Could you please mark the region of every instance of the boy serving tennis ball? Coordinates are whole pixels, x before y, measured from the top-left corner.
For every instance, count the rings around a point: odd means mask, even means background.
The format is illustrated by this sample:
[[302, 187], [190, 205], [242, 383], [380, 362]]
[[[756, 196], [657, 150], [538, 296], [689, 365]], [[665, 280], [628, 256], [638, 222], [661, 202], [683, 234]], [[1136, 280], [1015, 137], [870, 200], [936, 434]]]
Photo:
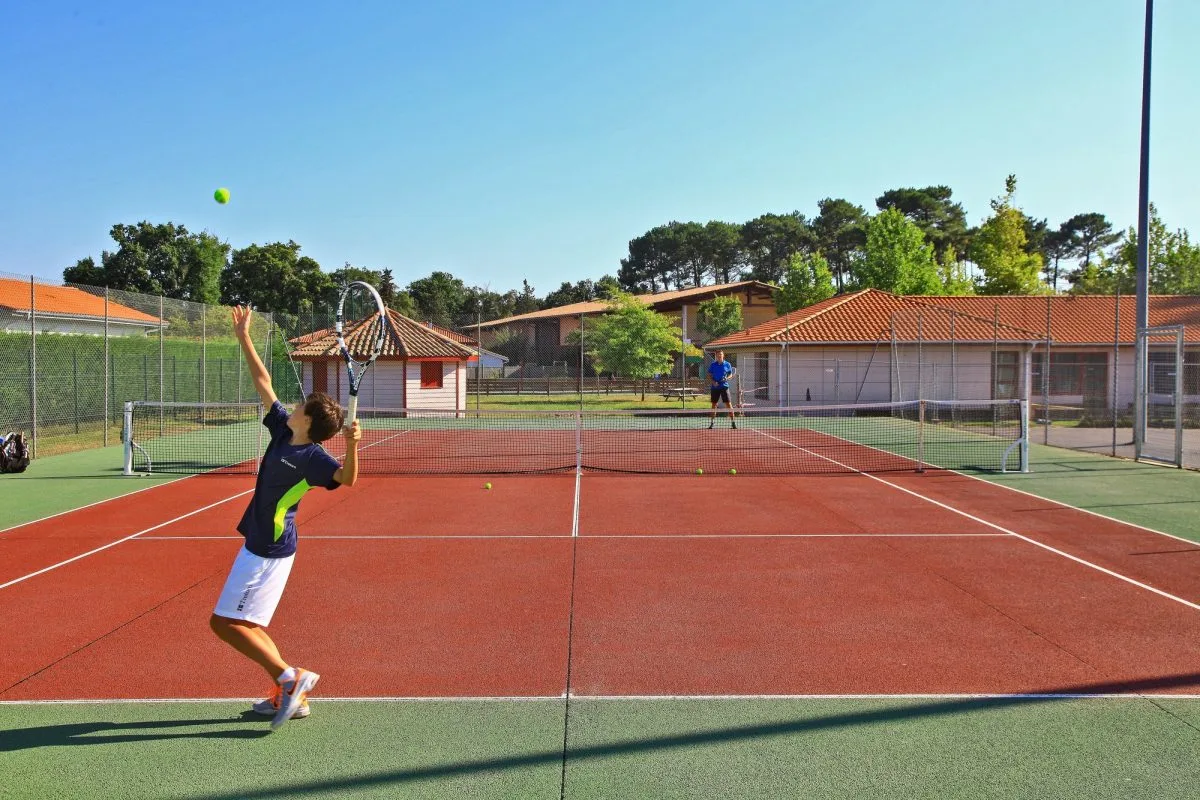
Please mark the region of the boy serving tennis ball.
[[[301, 497], [310, 489], [321, 487], [332, 490], [341, 485], [353, 486], [358, 474], [358, 442], [361, 436], [357, 422], [343, 428], [343, 410], [330, 396], [315, 392], [288, 413], [273, 391], [270, 376], [256, 352], [249, 334], [251, 311], [247, 306], [233, 309], [234, 327], [255, 387], [267, 412], [262, 422], [272, 437], [262, 458], [253, 495], [237, 529], [245, 538], [209, 621], [216, 635], [265, 669], [275, 683], [270, 697], [254, 705], [253, 711], [272, 717], [272, 731], [290, 719], [309, 716], [307, 697], [321, 677], [317, 673], [288, 665], [266, 632], [292, 568], [298, 541], [294, 519]], [[341, 429], [346, 441], [345, 464], [341, 465], [319, 445]]]

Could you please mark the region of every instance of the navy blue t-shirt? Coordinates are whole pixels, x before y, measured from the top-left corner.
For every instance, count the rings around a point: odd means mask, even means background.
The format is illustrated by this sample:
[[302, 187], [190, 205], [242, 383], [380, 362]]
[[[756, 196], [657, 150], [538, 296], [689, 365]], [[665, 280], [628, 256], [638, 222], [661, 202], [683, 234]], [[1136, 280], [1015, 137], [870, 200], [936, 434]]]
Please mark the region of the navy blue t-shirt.
[[253, 496], [238, 526], [238, 530], [246, 539], [246, 549], [253, 554], [266, 558], [282, 558], [294, 554], [297, 548], [297, 537], [294, 519], [300, 499], [309, 489], [322, 487], [332, 490], [341, 485], [332, 478], [341, 465], [318, 444], [292, 445], [292, 432], [287, 424], [288, 413], [280, 402], [275, 401], [266, 414], [262, 422], [272, 437], [261, 462]]
[[708, 366], [708, 372], [714, 384], [720, 388], [729, 389], [728, 378], [733, 371], [731, 364], [727, 361], [718, 362], [714, 361]]

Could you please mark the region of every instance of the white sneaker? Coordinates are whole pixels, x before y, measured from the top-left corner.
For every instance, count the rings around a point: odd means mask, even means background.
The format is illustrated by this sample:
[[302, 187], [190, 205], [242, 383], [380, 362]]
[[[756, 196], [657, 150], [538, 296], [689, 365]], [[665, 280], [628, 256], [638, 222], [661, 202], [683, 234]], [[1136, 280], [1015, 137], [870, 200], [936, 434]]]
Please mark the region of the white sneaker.
[[[270, 696], [254, 704], [251, 709], [254, 713], [273, 718], [279, 708], [282, 695], [282, 687], [276, 684]], [[310, 715], [311, 711], [306, 697], [291, 715], [290, 719], [302, 719]]]
[[297, 668], [296, 678], [281, 685], [281, 696], [279, 706], [274, 715], [271, 724], [271, 729], [276, 730], [288, 721], [296, 711], [306, 700], [307, 695], [317, 684], [320, 678], [319, 674], [302, 669]]

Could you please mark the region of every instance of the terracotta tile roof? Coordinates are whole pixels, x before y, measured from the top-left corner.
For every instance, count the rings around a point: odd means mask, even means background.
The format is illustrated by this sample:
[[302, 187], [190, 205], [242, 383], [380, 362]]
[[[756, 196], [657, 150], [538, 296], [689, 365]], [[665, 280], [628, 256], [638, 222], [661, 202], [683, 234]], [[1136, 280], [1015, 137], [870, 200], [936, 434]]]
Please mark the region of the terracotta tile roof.
[[[96, 295], [73, 287], [34, 283], [35, 313], [102, 321], [105, 317], [105, 303], [103, 295]], [[28, 313], [30, 304], [30, 283], [23, 280], [0, 278], [0, 307]], [[159, 318], [109, 300], [108, 307], [108, 318], [112, 321], [145, 324], [158, 327]]]
[[[712, 285], [659, 293], [636, 295], [639, 300], [655, 308], [668, 307], [685, 301], [706, 299], [707, 295], [716, 296], [729, 294], [747, 290], [755, 290], [769, 292], [775, 289], [772, 285], [757, 281], [741, 281], [735, 283]], [[507, 325], [512, 323], [561, 318], [605, 313], [610, 305], [605, 301], [599, 300], [575, 303], [512, 316], [483, 323], [480, 327], [484, 328]]]
[[[898, 296], [872, 288], [836, 297], [708, 343], [707, 348], [777, 342], [868, 343], [890, 340], [894, 320], [897, 338], [906, 341], [993, 341], [1046, 341], [1048, 308], [1050, 315], [1049, 335], [1053, 343], [1065, 346], [1113, 343], [1116, 299], [1111, 296]], [[1149, 300], [1151, 325], [1185, 324], [1187, 341], [1200, 341], [1200, 296], [1152, 296]], [[1135, 297], [1120, 298], [1120, 341], [1133, 343], [1135, 323]]]
[[477, 344], [476, 339], [470, 336], [460, 332], [434, 324], [430, 320], [423, 323], [430, 329], [454, 341], [471, 346], [473, 349]]
[[[422, 358], [436, 358], [444, 360], [468, 360], [475, 355], [474, 350], [424, 325], [388, 309], [389, 328], [380, 360], [400, 360]], [[318, 360], [341, 357], [334, 329], [328, 328], [288, 340], [295, 346], [293, 357], [301, 359]], [[345, 337], [348, 346], [352, 351], [360, 347], [364, 350], [370, 350], [371, 322], [379, 317], [377, 313], [363, 320], [347, 323]]]

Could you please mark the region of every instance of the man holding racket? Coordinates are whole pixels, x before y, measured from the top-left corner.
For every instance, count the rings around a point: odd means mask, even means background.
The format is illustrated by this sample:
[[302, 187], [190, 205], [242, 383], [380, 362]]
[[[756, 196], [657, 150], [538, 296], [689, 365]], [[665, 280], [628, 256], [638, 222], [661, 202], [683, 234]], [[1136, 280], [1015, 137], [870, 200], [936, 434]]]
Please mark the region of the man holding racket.
[[709, 430], [714, 428], [717, 405], [723, 400], [728, 410], [732, 428], [737, 429], [729, 393], [729, 378], [735, 373], [732, 365], [725, 361], [724, 352], [719, 350], [715, 354], [715, 360], [708, 366], [708, 373], [711, 379], [710, 396], [711, 406]]
[[[253, 706], [254, 712], [272, 716], [271, 729], [276, 730], [289, 719], [309, 716], [307, 697], [321, 677], [315, 672], [291, 666], [284, 660], [266, 631], [280, 599], [292, 567], [297, 546], [297, 532], [294, 519], [300, 499], [308, 490], [320, 487], [332, 490], [341, 485], [353, 486], [358, 474], [358, 445], [361, 435], [357, 421], [343, 428], [343, 411], [333, 398], [316, 391], [289, 413], [274, 395], [271, 378], [255, 350], [249, 334], [251, 311], [247, 306], [233, 309], [234, 328], [257, 392], [267, 410], [263, 423], [272, 436], [261, 461], [253, 496], [237, 528], [245, 539], [214, 609], [210, 624], [217, 636], [262, 667], [275, 683], [271, 696]], [[342, 466], [322, 448], [321, 444], [342, 429], [347, 452]]]

